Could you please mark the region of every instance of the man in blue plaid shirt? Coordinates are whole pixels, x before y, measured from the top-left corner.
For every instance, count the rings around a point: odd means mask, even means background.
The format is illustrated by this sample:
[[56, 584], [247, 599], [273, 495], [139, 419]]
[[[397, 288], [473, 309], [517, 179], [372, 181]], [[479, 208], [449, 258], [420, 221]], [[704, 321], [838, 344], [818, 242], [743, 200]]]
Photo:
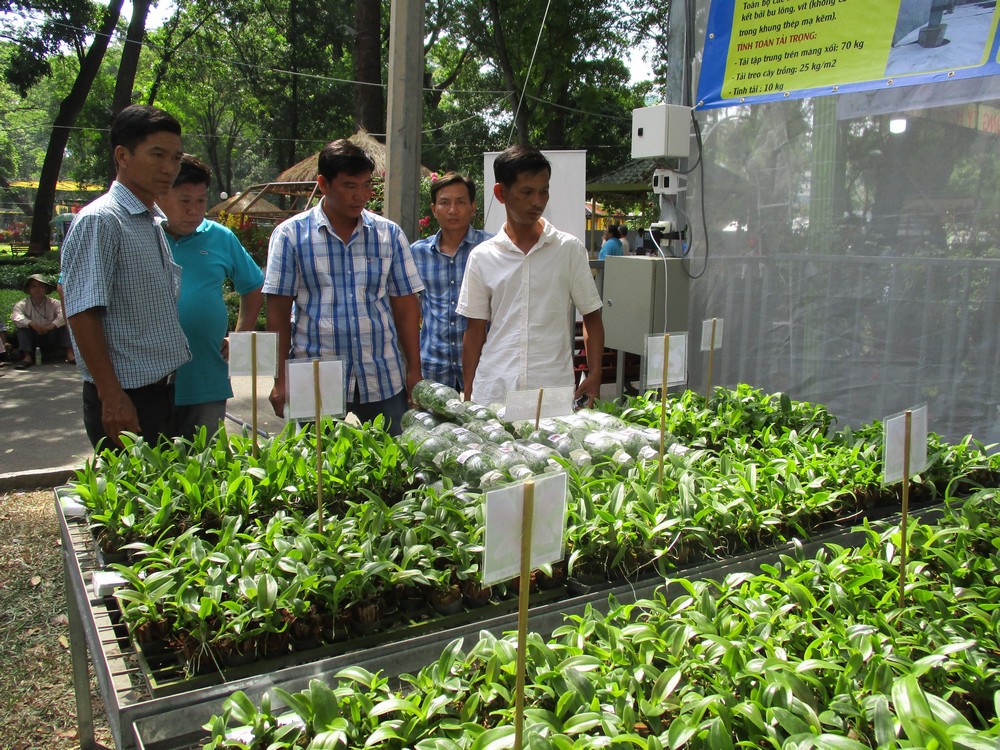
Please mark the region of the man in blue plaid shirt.
[[422, 325], [420, 335], [421, 359], [424, 377], [462, 391], [462, 341], [466, 327], [466, 319], [455, 311], [469, 254], [475, 246], [492, 237], [492, 233], [472, 228], [471, 223], [475, 210], [475, 183], [469, 178], [452, 171], [431, 182], [431, 211], [441, 228], [434, 236], [412, 243], [412, 254], [425, 289], [421, 296]]
[[421, 378], [419, 338], [420, 304], [416, 294], [423, 290], [406, 237], [398, 225], [364, 209], [372, 195], [374, 162], [364, 150], [344, 138], [326, 145], [319, 154], [317, 184], [323, 196], [318, 205], [281, 223], [271, 235], [263, 292], [267, 295], [267, 329], [278, 334], [278, 374], [269, 399], [277, 415], [282, 417], [287, 397], [285, 359], [339, 356], [344, 362], [347, 409], [365, 423], [381, 413], [389, 423], [389, 431], [397, 435], [413, 387]]

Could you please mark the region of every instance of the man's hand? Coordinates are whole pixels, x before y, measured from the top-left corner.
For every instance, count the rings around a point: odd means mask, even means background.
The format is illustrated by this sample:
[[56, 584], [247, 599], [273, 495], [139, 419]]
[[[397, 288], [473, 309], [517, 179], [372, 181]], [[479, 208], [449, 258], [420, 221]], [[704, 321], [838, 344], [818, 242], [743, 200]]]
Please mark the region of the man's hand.
[[416, 368], [408, 366], [406, 376], [406, 390], [407, 400], [410, 407], [413, 408], [415, 405], [412, 399], [412, 394], [414, 386], [422, 379], [422, 375], [420, 367], [418, 365]]
[[601, 373], [598, 371], [587, 376], [581, 383], [575, 393], [575, 399], [579, 399], [583, 396], [587, 396], [586, 408], [592, 407], [595, 400], [600, 396], [601, 377]]
[[283, 417], [286, 400], [286, 389], [285, 382], [276, 380], [269, 396], [269, 400], [276, 416]]
[[221, 343], [220, 350], [221, 355], [224, 360], [228, 362], [229, 358], [229, 340], [228, 336], [223, 338]]
[[136, 409], [133, 403], [121, 387], [100, 395], [102, 410], [102, 421], [105, 433], [115, 445], [122, 447], [120, 433], [126, 431], [141, 435], [141, 428]]

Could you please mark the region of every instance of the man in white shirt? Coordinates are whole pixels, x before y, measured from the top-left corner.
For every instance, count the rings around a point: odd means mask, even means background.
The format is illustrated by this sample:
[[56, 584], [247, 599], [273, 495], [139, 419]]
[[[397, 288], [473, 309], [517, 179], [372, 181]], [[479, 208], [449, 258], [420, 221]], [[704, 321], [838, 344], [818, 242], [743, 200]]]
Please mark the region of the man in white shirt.
[[501, 153], [494, 162], [495, 198], [506, 207], [506, 221], [500, 232], [474, 249], [470, 255], [456, 311], [468, 319], [462, 354], [465, 397], [480, 403], [504, 402], [508, 390], [573, 385], [573, 338], [568, 315], [573, 304], [582, 314], [588, 373], [576, 390], [576, 398], [586, 396], [588, 405], [599, 395], [604, 338], [600, 296], [592, 276], [586, 249], [578, 239], [556, 229], [541, 216], [548, 202], [551, 166], [540, 150], [517, 144]]

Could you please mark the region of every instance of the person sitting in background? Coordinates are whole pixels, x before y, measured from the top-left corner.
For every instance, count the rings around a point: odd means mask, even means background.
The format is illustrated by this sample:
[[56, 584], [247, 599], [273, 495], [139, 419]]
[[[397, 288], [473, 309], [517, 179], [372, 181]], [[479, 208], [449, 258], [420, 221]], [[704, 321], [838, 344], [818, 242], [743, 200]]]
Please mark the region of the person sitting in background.
[[240, 301], [235, 331], [253, 331], [262, 303], [263, 273], [232, 231], [221, 225], [205, 218], [211, 173], [207, 165], [190, 154], [184, 154], [172, 189], [157, 198], [157, 204], [167, 217], [163, 224], [174, 261], [183, 269], [178, 305], [179, 319], [192, 353], [192, 360], [177, 369], [174, 386], [174, 406], [167, 431], [174, 436], [193, 438], [203, 425], [212, 436], [225, 418], [226, 402], [233, 394], [228, 373], [228, 313], [223, 294], [223, 281], [230, 278]]
[[623, 255], [622, 243], [619, 237], [619, 231], [617, 226], [613, 224], [609, 224], [605, 230], [603, 236], [604, 241], [599, 254], [599, 260], [605, 260], [609, 256], [619, 256]]
[[631, 247], [628, 238], [629, 228], [624, 224], [618, 226], [620, 240], [622, 247], [623, 255], [631, 255]]
[[68, 362], [76, 362], [61, 305], [58, 301], [48, 296], [56, 287], [42, 275], [34, 274], [29, 277], [24, 286], [24, 290], [29, 296], [14, 305], [11, 316], [17, 334], [18, 348], [23, 355], [15, 368], [21, 370], [26, 369], [33, 364], [34, 352], [38, 347], [45, 354], [56, 352]]

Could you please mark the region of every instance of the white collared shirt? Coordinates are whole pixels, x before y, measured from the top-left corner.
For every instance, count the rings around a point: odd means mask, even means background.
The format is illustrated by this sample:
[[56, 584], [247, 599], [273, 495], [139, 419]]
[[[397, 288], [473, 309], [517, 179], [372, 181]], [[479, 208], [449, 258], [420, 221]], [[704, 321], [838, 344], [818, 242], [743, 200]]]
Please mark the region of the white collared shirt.
[[489, 328], [475, 376], [472, 395], [476, 402], [485, 404], [505, 401], [508, 390], [573, 385], [573, 337], [570, 314], [572, 305], [585, 315], [601, 308], [602, 302], [592, 275], [586, 250], [577, 238], [556, 229], [545, 219], [541, 237], [526, 255], [506, 235], [506, 226], [495, 236], [476, 247], [469, 258], [456, 311], [467, 318], [487, 320]]

